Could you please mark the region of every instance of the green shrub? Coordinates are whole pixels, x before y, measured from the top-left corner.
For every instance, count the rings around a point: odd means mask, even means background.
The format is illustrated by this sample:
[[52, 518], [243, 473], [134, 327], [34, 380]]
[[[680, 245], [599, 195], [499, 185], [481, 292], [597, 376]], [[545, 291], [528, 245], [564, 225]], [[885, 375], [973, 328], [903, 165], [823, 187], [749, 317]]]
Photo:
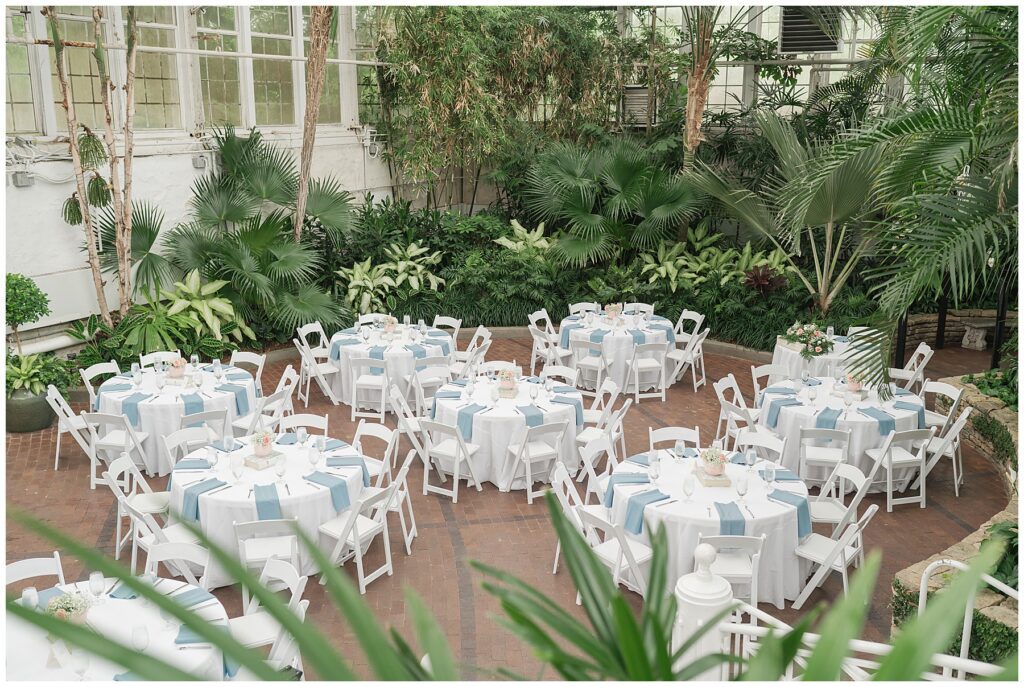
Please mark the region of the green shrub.
[[987, 540], [1001, 539], [1005, 541], [1005, 549], [1001, 559], [992, 573], [993, 577], [1013, 588], [1018, 588], [1019, 546], [1019, 529], [1018, 522], [1014, 520], [999, 521], [988, 528], [989, 536]]
[[17, 273], [8, 273], [6, 279], [6, 323], [13, 331], [18, 350], [20, 354], [21, 344], [18, 328], [36, 321], [50, 313], [48, 296], [40, 289], [32, 279]]
[[52, 384], [65, 396], [68, 389], [77, 384], [78, 376], [76, 367], [69, 361], [51, 354], [36, 354], [27, 356], [11, 355], [7, 356], [5, 384], [7, 396], [10, 396], [15, 390], [24, 388], [35, 394], [45, 393], [47, 386]]
[[1003, 370], [990, 369], [980, 374], [967, 375], [961, 378], [962, 382], [970, 383], [976, 386], [981, 393], [991, 397], [997, 398], [1013, 410], [1018, 410], [1018, 393], [1015, 376], [1008, 378]]
[[992, 417], [987, 413], [979, 412], [972, 415], [972, 424], [982, 437], [991, 443], [993, 450], [993, 456], [1001, 465], [1015, 465], [1017, 458], [1017, 448], [1010, 433], [1002, 423]]

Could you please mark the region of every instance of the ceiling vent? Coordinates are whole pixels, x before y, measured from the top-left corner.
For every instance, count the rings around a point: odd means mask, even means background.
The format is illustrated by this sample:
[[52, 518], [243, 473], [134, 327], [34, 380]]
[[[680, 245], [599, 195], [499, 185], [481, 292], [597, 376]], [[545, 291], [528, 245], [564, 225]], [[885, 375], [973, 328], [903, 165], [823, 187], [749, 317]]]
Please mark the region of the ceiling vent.
[[[830, 34], [798, 7], [783, 7], [782, 12], [779, 39], [779, 52], [785, 54], [828, 53], [840, 52], [840, 42], [839, 19], [838, 14], [830, 19], [836, 29]], [[826, 11], [830, 8], [815, 8], [819, 12]]]

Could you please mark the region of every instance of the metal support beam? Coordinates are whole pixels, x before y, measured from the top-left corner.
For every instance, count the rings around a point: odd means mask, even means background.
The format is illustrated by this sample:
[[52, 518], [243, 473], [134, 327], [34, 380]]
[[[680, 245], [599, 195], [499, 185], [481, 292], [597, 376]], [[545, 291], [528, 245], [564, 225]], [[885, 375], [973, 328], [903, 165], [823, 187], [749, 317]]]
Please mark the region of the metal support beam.
[[896, 344], [894, 349], [893, 364], [893, 368], [902, 368], [905, 363], [905, 357], [907, 334], [907, 313], [905, 312], [901, 317], [898, 324]]

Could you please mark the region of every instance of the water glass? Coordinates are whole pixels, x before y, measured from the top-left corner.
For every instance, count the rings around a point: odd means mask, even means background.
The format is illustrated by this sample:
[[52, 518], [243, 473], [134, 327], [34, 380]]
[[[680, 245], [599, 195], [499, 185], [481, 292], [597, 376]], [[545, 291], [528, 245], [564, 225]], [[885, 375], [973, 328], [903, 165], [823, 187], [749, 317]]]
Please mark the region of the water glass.
[[143, 652], [148, 648], [149, 642], [149, 635], [148, 628], [144, 625], [140, 624], [133, 627], [131, 636], [133, 648], [137, 651]]
[[197, 371], [193, 374], [192, 378], [194, 386], [198, 388], [202, 386], [202, 372]]
[[529, 396], [532, 401], [536, 401], [538, 395], [539, 389], [536, 384], [530, 384], [528, 390]]
[[315, 447], [309, 447], [306, 452], [307, 458], [311, 466], [315, 468], [319, 462], [319, 453]]
[[303, 445], [308, 437], [308, 433], [304, 426], [296, 429], [296, 434], [299, 445]]
[[735, 486], [741, 502], [743, 501], [748, 491], [748, 478], [746, 473], [740, 472], [735, 479]]
[[686, 501], [690, 501], [695, 489], [695, 478], [691, 471], [684, 477], [683, 484], [683, 491], [686, 497]]
[[165, 386], [166, 380], [162, 372], [158, 372], [155, 376], [155, 380], [156, 386], [158, 391], [162, 391]]
[[768, 485], [773, 485], [775, 480], [776, 467], [774, 461], [767, 461], [764, 468], [765, 480], [770, 484]]
[[244, 465], [242, 456], [231, 456], [230, 463], [230, 470], [236, 482], [240, 480], [244, 471]]
[[106, 581], [102, 572], [95, 571], [90, 574], [88, 580], [88, 586], [90, 593], [95, 600], [99, 601], [104, 592], [106, 585]]
[[279, 480], [282, 480], [286, 472], [287, 467], [286, 462], [283, 456], [282, 456], [277, 459], [275, 466], [275, 472]]
[[71, 654], [70, 663], [72, 670], [77, 674], [80, 681], [84, 681], [89, 665], [89, 655], [84, 649], [77, 649]]
[[21, 605], [26, 608], [35, 609], [38, 604], [38, 594], [37, 589], [33, 586], [24, 588], [21, 595]]
[[810, 386], [807, 390], [808, 397], [809, 401], [813, 403], [815, 401], [817, 394], [816, 387]]
[[142, 375], [139, 370], [135, 370], [132, 374], [132, 380], [133, 386], [137, 388], [141, 385], [142, 379]]
[[828, 325], [826, 329], [826, 333], [827, 337], [832, 338], [833, 338], [835, 333], [834, 331], [834, 327], [832, 325]]
[[804, 369], [801, 373], [800, 378], [802, 383], [806, 385], [809, 378], [809, 374], [808, 370]]
[[208, 463], [210, 464], [211, 468], [215, 467], [218, 461], [218, 452], [216, 448], [212, 446], [206, 446], [206, 458]]
[[190, 362], [193, 368], [194, 369], [198, 369], [200, 360], [198, 354], [192, 354], [190, 357]]
[[660, 459], [655, 455], [651, 455], [649, 459], [648, 473], [651, 484], [655, 487], [660, 475]]
[[674, 445], [674, 453], [677, 459], [682, 459], [684, 455], [685, 448], [686, 448], [684, 440], [677, 440]]
[[745, 453], [745, 463], [748, 468], [753, 468], [757, 460], [757, 455], [755, 449], [749, 448]]
[[141, 370], [141, 368], [140, 363], [134, 361], [131, 365], [131, 371], [133, 375], [138, 374]]

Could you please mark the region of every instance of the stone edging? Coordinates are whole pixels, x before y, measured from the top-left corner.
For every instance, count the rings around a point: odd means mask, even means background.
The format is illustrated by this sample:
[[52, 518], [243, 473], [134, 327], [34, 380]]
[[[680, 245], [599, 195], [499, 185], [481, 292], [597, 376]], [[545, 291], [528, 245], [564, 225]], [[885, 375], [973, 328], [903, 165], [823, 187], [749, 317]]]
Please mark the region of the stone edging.
[[[962, 434], [964, 440], [990, 460], [1001, 476], [1008, 492], [1013, 493], [1017, 491], [1018, 472], [1016, 458], [1019, 454], [1019, 414], [1004, 404], [1000, 399], [984, 394], [973, 384], [962, 381], [960, 376], [939, 379], [939, 381], [964, 390], [960, 410], [969, 406], [974, 408], [974, 412]], [[992, 420], [1006, 430], [1012, 442], [1012, 455], [1001, 460], [991, 437], [979, 429], [979, 422], [983, 423]], [[943, 397], [936, 398], [937, 409], [947, 410]]]

